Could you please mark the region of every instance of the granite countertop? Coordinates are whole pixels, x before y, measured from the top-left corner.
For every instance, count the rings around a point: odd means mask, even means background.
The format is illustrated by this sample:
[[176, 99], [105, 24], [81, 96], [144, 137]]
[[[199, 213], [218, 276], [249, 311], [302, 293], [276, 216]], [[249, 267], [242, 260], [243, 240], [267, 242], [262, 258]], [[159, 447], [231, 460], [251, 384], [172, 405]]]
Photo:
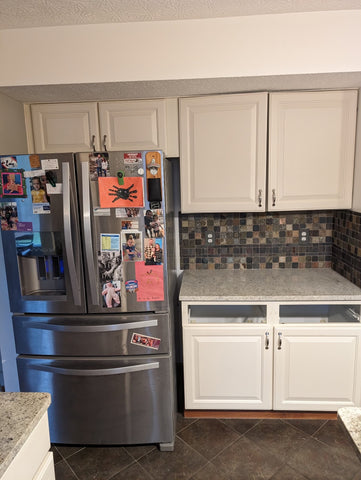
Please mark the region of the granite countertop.
[[357, 407], [343, 407], [338, 410], [338, 419], [347, 431], [354, 443], [356, 449], [361, 459], [361, 408]]
[[323, 269], [291, 269], [281, 270], [277, 269], [257, 270], [188, 270], [184, 271], [179, 299], [183, 301], [337, 301], [361, 301], [361, 289], [330, 268]]
[[36, 425], [50, 405], [51, 401], [49, 393], [14, 393], [0, 393], [0, 479], [21, 448]]

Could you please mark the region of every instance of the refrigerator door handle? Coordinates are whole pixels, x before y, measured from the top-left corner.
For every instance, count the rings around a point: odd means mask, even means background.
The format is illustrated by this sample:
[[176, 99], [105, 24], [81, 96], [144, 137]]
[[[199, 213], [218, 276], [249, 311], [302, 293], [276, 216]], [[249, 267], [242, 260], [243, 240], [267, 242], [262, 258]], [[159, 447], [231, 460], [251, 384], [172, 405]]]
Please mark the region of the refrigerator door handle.
[[64, 232], [65, 247], [67, 264], [70, 281], [75, 306], [76, 305], [81, 305], [81, 298], [80, 281], [76, 267], [73, 245], [71, 222], [71, 191], [70, 170], [68, 161], [62, 164], [63, 190], [63, 210]]
[[82, 162], [81, 166], [82, 178], [82, 187], [83, 209], [84, 240], [86, 263], [89, 281], [90, 295], [91, 303], [94, 305], [99, 305], [99, 300], [96, 288], [96, 283], [95, 279], [97, 278], [94, 265], [94, 258], [92, 244], [91, 216], [90, 199], [89, 172], [89, 162]]
[[56, 367], [49, 365], [44, 364], [32, 365], [32, 369], [38, 370], [45, 371], [56, 374], [60, 374], [70, 376], [82, 376], [84, 377], [114, 375], [130, 373], [149, 370], [158, 369], [159, 367], [159, 362], [145, 363], [147, 364], [132, 365], [124, 367], [120, 367], [100, 369], [77, 369]]
[[158, 320], [154, 320], [124, 323], [103, 325], [69, 325], [53, 324], [37, 322], [23, 322], [23, 328], [30, 328], [44, 330], [57, 331], [77, 333], [82, 332], [86, 333], [101, 332], [117, 331], [137, 329], [150, 327], [154, 327], [158, 326]]

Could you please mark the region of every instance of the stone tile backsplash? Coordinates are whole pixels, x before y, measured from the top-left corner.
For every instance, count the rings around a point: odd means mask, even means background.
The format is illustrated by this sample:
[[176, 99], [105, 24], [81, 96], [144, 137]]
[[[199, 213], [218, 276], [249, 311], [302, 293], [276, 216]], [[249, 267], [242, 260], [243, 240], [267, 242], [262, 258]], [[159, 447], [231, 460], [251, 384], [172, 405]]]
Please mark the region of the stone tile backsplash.
[[[184, 214], [180, 216], [180, 237], [181, 269], [248, 269], [271, 268], [306, 268], [331, 267], [332, 257], [332, 243], [334, 211], [312, 211], [310, 212], [241, 213], [217, 214]], [[214, 243], [209, 245], [207, 241], [207, 233], [213, 233]]]
[[334, 218], [333, 241], [332, 262], [332, 268], [349, 280], [361, 288], [361, 214], [345, 210], [343, 211], [334, 211]]

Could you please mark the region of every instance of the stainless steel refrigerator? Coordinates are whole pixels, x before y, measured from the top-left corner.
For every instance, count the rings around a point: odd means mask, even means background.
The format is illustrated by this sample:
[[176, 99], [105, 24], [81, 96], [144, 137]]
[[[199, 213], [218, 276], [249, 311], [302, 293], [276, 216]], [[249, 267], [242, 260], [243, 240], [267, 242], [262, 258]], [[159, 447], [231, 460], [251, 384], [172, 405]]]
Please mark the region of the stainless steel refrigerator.
[[171, 162], [165, 159], [161, 151], [139, 151], [9, 156], [1, 156], [1, 223], [6, 270], [16, 346], [20, 389], [24, 391], [43, 391], [51, 393], [52, 401], [49, 411], [50, 434], [52, 443], [110, 445], [158, 443], [161, 450], [172, 450], [174, 446], [175, 384], [173, 349], [173, 298], [175, 281]]

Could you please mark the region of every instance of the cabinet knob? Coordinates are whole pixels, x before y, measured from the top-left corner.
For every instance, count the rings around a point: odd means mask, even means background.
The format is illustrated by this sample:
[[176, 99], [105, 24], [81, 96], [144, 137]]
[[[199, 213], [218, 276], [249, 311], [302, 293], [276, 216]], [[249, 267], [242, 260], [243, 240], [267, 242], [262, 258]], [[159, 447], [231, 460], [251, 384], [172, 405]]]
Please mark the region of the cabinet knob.
[[272, 189], [272, 205], [274, 208], [276, 201], [276, 193], [275, 189]]
[[278, 350], [281, 350], [282, 344], [282, 333], [280, 332], [278, 332]]
[[259, 189], [258, 194], [258, 206], [261, 207], [262, 207], [262, 189]]
[[95, 135], [92, 135], [91, 144], [93, 151], [94, 152], [96, 151], [95, 146]]
[[106, 133], [103, 137], [103, 148], [105, 152], [107, 151], [106, 142], [107, 136]]

